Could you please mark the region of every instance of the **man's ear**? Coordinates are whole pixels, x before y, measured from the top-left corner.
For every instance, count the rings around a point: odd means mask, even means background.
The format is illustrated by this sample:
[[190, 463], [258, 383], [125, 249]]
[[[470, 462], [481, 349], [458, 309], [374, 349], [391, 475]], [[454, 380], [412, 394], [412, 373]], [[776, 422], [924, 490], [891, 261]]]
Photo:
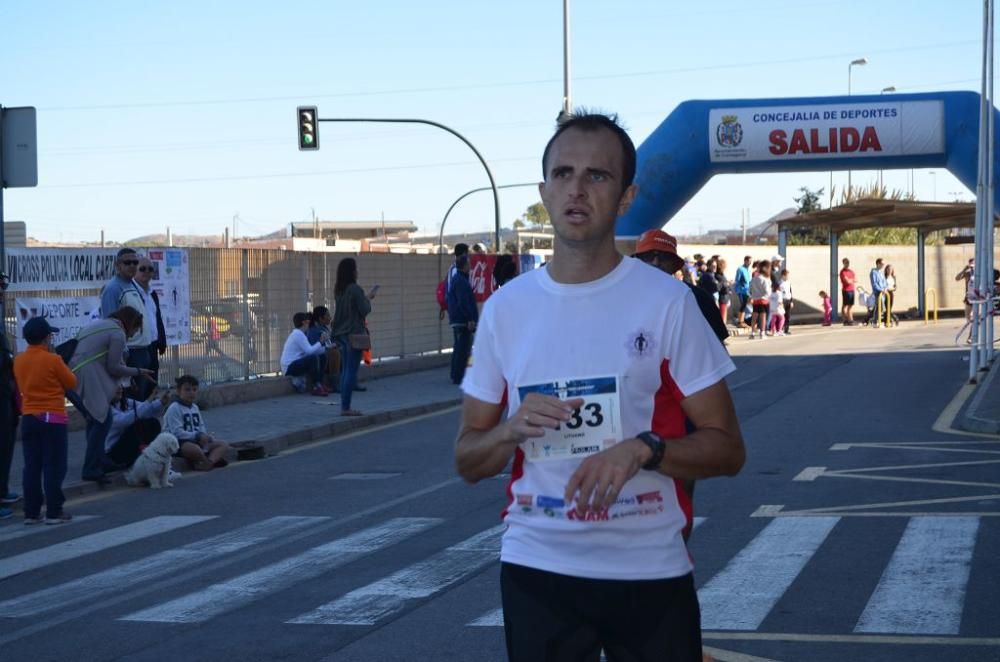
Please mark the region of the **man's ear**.
[[617, 212], [617, 216], [622, 216], [627, 212], [634, 200], [639, 190], [638, 185], [632, 184], [623, 192], [620, 198]]

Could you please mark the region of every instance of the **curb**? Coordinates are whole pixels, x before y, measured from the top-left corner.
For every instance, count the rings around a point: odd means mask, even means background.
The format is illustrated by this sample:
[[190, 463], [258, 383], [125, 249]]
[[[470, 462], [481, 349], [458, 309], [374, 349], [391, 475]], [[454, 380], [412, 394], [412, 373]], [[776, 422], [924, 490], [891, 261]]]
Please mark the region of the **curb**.
[[994, 364], [985, 377], [977, 385], [972, 397], [958, 417], [958, 427], [966, 431], [987, 434], [1000, 434], [1000, 420], [980, 417], [977, 413], [986, 395], [990, 390], [1000, 371], [1000, 364]]
[[[412, 418], [457, 406], [462, 403], [461, 397], [447, 400], [377, 412], [358, 417], [338, 420], [305, 427], [269, 437], [251, 440], [262, 444], [268, 457], [278, 455], [281, 451], [289, 448], [391, 422]], [[113, 483], [103, 488], [91, 481], [77, 481], [63, 485], [63, 491], [67, 501], [88, 495], [130, 487], [125, 480], [124, 471], [108, 475]], [[13, 505], [15, 510], [21, 510], [22, 500]], [[246, 460], [243, 462], [253, 462], [256, 460]], [[235, 461], [235, 450], [232, 459]]]

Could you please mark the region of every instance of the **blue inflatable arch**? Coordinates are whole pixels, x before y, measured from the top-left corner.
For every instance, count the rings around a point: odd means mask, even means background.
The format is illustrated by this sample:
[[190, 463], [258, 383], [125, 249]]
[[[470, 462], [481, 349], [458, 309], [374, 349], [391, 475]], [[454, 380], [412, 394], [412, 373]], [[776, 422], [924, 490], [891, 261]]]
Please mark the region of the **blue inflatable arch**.
[[[690, 101], [680, 104], [638, 148], [636, 181], [640, 191], [629, 212], [618, 220], [616, 234], [621, 238], [635, 237], [648, 229], [662, 227], [714, 174], [945, 167], [972, 191], [976, 189], [980, 95], [972, 92], [942, 92], [935, 93], [832, 97]], [[1000, 209], [1000, 191], [997, 187], [996, 209]]]

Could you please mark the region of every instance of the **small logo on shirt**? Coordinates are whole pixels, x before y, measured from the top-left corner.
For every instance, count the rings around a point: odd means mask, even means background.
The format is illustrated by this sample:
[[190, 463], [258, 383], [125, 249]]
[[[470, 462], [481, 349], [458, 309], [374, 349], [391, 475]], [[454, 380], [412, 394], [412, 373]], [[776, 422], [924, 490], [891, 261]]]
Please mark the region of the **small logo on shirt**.
[[642, 358], [653, 355], [656, 348], [656, 342], [653, 334], [644, 329], [640, 329], [630, 334], [625, 347], [631, 357]]

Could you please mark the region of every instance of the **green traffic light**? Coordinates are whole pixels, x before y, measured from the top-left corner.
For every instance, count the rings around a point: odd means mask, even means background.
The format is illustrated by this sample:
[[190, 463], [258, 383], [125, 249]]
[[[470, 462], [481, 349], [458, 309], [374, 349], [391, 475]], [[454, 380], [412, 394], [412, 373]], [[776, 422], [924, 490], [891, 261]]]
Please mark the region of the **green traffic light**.
[[313, 135], [309, 134], [304, 134], [302, 138], [304, 146], [305, 145], [312, 145], [314, 141]]

